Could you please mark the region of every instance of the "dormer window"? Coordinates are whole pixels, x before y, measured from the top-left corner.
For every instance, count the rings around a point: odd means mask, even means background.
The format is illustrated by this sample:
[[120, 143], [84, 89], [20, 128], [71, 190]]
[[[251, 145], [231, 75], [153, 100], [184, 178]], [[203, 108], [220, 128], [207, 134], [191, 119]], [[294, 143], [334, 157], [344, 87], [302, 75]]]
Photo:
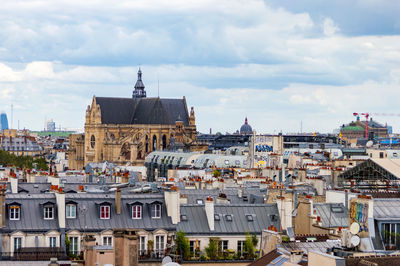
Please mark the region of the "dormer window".
[[110, 219], [110, 206], [108, 205], [101, 205], [100, 208], [100, 219]]
[[67, 204], [66, 207], [66, 218], [76, 218], [76, 204]]
[[152, 219], [153, 218], [161, 218], [161, 204], [153, 204], [151, 208]]
[[142, 219], [142, 205], [132, 205], [132, 219]]
[[16, 205], [11, 205], [9, 208], [9, 216], [10, 220], [20, 220], [20, 206], [15, 204]]
[[44, 206], [44, 219], [48, 220], [53, 219], [54, 219], [54, 207], [50, 205], [46, 205], [48, 206]]

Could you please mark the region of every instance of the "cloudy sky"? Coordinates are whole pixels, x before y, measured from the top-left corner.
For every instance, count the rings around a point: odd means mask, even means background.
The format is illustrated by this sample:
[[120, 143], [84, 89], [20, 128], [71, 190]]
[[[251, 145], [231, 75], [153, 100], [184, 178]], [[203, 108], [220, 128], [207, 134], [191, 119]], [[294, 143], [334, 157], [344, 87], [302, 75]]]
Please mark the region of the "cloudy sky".
[[[16, 129], [19, 120], [20, 128], [42, 129], [46, 118], [54, 118], [58, 127], [83, 128], [86, 108], [93, 95], [100, 96], [130, 97], [139, 65], [142, 70], [148, 96], [157, 96], [158, 84], [160, 97], [175, 98], [185, 95], [189, 106], [195, 106], [198, 130], [203, 131], [235, 132], [247, 116], [251, 125], [260, 133], [298, 132], [302, 121], [303, 131], [331, 132], [342, 124], [351, 121], [353, 112], [399, 114], [400, 78], [400, 2], [391, 0], [338, 0], [334, 1], [316, 0], [206, 0], [108, 1], [94, 0], [36, 1], [2, 0], [0, 11], [0, 111], [6, 111], [10, 119], [10, 105], [14, 106], [13, 125]], [[393, 125], [395, 132], [400, 132], [400, 117], [375, 115], [373, 119]]]

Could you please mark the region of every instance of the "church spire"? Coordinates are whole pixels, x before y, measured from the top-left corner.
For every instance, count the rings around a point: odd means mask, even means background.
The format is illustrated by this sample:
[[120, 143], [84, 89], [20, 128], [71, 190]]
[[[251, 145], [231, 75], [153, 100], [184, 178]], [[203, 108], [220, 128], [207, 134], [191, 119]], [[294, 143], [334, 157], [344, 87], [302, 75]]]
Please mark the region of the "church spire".
[[132, 95], [133, 98], [142, 98], [146, 97], [146, 94], [145, 87], [142, 81], [142, 72], [140, 68], [139, 69], [137, 75], [138, 76], [137, 81], [134, 88], [135, 88]]

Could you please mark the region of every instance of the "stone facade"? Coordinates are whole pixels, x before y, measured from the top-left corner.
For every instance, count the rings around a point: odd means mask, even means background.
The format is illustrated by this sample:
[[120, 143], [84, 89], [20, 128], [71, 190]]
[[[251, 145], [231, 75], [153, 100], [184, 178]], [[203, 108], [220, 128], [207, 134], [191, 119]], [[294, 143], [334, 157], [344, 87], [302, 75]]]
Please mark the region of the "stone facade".
[[[203, 145], [196, 144], [196, 133], [195, 115], [193, 107], [188, 111], [185, 98], [177, 99], [146, 98], [141, 91], [142, 98], [117, 98], [93, 97], [92, 104], [88, 106], [86, 111], [85, 132], [79, 135], [71, 135], [70, 143], [69, 164], [69, 169], [81, 169], [89, 162], [102, 162], [106, 161], [118, 164], [144, 165], [145, 156], [149, 153], [156, 150], [164, 150], [169, 147], [194, 151], [204, 149]], [[141, 72], [139, 77], [141, 82]]]

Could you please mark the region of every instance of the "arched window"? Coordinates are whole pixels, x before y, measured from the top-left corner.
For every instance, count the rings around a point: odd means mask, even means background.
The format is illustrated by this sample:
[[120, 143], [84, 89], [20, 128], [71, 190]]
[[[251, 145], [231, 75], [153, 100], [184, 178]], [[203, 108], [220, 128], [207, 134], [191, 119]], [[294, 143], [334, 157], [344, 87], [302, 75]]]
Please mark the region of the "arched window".
[[157, 150], [157, 139], [156, 135], [153, 135], [153, 151]]
[[166, 135], [163, 135], [162, 140], [162, 149], [165, 150], [167, 146], [167, 142]]
[[95, 146], [95, 136], [93, 135], [92, 134], [90, 142], [91, 148], [94, 148]]
[[145, 145], [145, 149], [146, 155], [149, 151], [149, 146], [148, 142], [149, 138], [147, 134], [146, 136], [145, 140], [146, 138]]

